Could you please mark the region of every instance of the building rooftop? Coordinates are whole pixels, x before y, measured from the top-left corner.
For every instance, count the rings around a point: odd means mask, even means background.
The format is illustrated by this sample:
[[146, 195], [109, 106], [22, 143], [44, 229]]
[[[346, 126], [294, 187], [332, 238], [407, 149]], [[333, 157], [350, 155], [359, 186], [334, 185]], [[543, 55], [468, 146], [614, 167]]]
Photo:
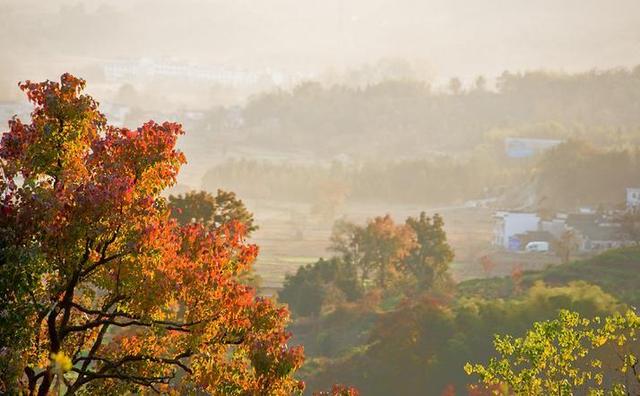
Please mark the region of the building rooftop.
[[593, 241], [615, 241], [620, 240], [620, 227], [612, 226], [603, 226], [595, 224], [582, 224], [574, 227], [580, 234], [589, 239]]
[[530, 242], [533, 241], [552, 242], [555, 238], [550, 232], [546, 231], [527, 231], [529, 232], [517, 235], [522, 237], [521, 240], [525, 240]]
[[566, 224], [571, 227], [584, 226], [591, 225], [589, 224], [597, 225], [601, 219], [602, 215], [595, 213], [572, 213], [567, 216], [566, 220]]

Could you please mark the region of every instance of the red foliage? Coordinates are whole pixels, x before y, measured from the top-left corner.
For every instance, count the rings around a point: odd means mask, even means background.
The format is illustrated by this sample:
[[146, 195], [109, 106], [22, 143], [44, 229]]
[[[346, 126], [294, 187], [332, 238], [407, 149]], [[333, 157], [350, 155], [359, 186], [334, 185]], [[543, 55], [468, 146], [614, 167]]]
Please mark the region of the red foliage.
[[359, 396], [360, 394], [356, 388], [343, 385], [339, 384], [333, 384], [331, 391], [314, 392], [313, 396]]
[[511, 277], [514, 285], [514, 290], [518, 292], [522, 290], [522, 281], [524, 273], [524, 270], [522, 264], [516, 264], [512, 269], [511, 273]]
[[485, 255], [480, 258], [480, 263], [483, 269], [483, 271], [487, 276], [491, 274], [494, 269], [496, 265], [489, 255]]
[[302, 347], [288, 348], [289, 334], [284, 330], [289, 313], [269, 300], [257, 298], [253, 290], [237, 281], [240, 273], [249, 269], [259, 249], [244, 241], [244, 228], [235, 223], [214, 231], [195, 224], [180, 226], [170, 216], [166, 201], [159, 193], [174, 183], [185, 156], [174, 147], [183, 130], [179, 124], [148, 122], [134, 130], [109, 126], [92, 98], [81, 93], [86, 82], [65, 73], [60, 82], [26, 83], [19, 84], [35, 107], [28, 125], [14, 117], [0, 142], [1, 229], [13, 230], [7, 241], [24, 259], [42, 266], [37, 290], [31, 290], [25, 304], [33, 304], [31, 344], [23, 352], [27, 390], [46, 393], [61, 376], [49, 358], [52, 353], [63, 353], [72, 360], [77, 376], [64, 379], [71, 391], [94, 386], [108, 393], [137, 393], [149, 388], [164, 391], [195, 389], [218, 394], [234, 388], [246, 394], [287, 395], [300, 392], [305, 385], [292, 377], [303, 361]]

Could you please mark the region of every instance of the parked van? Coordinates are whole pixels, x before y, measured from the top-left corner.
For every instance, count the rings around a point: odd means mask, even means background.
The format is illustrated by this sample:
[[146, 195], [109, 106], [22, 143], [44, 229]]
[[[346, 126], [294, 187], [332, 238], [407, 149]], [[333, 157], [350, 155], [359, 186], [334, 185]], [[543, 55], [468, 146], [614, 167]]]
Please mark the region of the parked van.
[[549, 242], [541, 241], [533, 241], [528, 243], [525, 247], [525, 251], [530, 252], [548, 252], [550, 249]]

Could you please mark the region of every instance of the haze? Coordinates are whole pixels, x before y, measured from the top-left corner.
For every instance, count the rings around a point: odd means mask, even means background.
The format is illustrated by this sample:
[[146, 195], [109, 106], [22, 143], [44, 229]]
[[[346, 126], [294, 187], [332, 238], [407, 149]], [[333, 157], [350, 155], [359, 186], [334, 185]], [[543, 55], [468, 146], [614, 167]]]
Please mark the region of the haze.
[[318, 75], [331, 70], [343, 71], [387, 59], [400, 59], [414, 63], [425, 78], [444, 80], [454, 76], [468, 79], [480, 74], [493, 78], [505, 70], [518, 71], [541, 69], [560, 71], [583, 71], [588, 69], [632, 66], [640, 62], [640, 3], [633, 0], [602, 1], [598, 0], [536, 1], [519, 0], [451, 1], [330, 0], [321, 2], [310, 0], [244, 1], [181, 1], [179, 8], [174, 1], [62, 1], [4, 0], [0, 6], [0, 45], [6, 55], [1, 78], [3, 83], [58, 74], [63, 70], [82, 71], [81, 66], [96, 67], [114, 60], [149, 58], [184, 63], [254, 70], [269, 68], [290, 74], [299, 73]]
[[457, 396], [640, 395], [640, 4], [639, 0], [108, 0], [71, 1], [0, 0], [0, 228], [0, 394], [164, 394], [316, 396], [401, 395]]

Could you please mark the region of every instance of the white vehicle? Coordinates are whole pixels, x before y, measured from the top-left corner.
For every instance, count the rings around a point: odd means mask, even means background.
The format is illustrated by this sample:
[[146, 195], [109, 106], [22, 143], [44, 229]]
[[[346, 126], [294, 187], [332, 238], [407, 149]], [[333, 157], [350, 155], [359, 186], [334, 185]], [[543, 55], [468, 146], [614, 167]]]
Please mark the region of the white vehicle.
[[525, 247], [525, 251], [528, 252], [548, 252], [550, 249], [549, 242], [541, 241], [533, 241], [528, 243]]

